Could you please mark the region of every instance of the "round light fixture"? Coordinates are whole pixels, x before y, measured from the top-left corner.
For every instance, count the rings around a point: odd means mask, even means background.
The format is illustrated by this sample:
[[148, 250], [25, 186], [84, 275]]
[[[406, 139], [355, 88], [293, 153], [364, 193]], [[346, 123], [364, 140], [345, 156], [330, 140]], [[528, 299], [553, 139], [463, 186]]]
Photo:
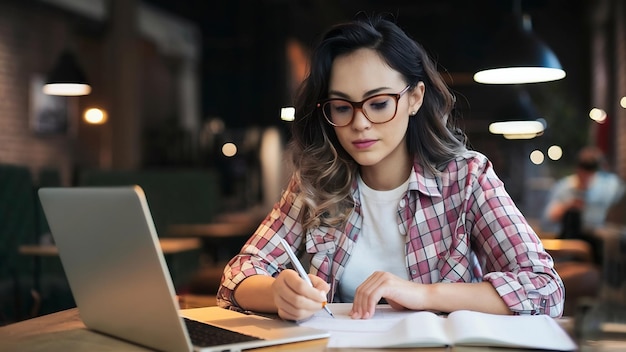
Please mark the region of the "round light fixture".
[[501, 134], [508, 139], [528, 139], [533, 138], [543, 133], [545, 127], [542, 122], [535, 120], [520, 120], [516, 121], [504, 121], [491, 123], [489, 126], [489, 132], [493, 134]]
[[497, 49], [486, 61], [482, 69], [475, 73], [473, 77], [476, 82], [487, 84], [520, 84], [552, 81], [564, 78], [566, 74], [556, 56], [549, 47], [532, 32], [532, 25], [529, 15], [516, 15], [516, 24], [503, 31], [492, 47]]
[[75, 56], [71, 51], [65, 50], [61, 55], [52, 70], [46, 78], [43, 88], [43, 92], [48, 95], [71, 96], [79, 96], [91, 94], [91, 87], [88, 83], [86, 77]]

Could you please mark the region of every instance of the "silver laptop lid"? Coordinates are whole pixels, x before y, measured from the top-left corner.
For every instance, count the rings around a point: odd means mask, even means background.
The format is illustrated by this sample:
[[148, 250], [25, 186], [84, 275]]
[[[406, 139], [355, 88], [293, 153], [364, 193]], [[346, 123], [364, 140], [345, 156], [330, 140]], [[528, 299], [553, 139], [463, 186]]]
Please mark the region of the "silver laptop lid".
[[82, 320], [88, 328], [160, 350], [175, 351], [190, 351], [192, 347], [178, 311], [178, 303], [175, 298], [175, 290], [159, 245], [158, 238], [144, 193], [139, 186], [130, 187], [82, 188], [43, 188], [39, 190], [39, 196]]

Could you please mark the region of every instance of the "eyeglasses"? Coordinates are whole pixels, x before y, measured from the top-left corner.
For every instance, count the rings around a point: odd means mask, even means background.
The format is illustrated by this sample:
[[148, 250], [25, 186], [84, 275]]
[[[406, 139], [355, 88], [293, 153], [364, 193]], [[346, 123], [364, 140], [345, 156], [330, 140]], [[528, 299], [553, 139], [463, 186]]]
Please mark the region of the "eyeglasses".
[[321, 108], [324, 116], [328, 123], [336, 127], [343, 127], [349, 125], [353, 120], [356, 110], [360, 109], [364, 115], [371, 123], [378, 124], [382, 124], [390, 121], [396, 116], [398, 103], [399, 99], [408, 91], [411, 86], [410, 84], [397, 94], [387, 93], [374, 95], [360, 102], [354, 102], [344, 99], [335, 98], [322, 101], [317, 104], [317, 108]]

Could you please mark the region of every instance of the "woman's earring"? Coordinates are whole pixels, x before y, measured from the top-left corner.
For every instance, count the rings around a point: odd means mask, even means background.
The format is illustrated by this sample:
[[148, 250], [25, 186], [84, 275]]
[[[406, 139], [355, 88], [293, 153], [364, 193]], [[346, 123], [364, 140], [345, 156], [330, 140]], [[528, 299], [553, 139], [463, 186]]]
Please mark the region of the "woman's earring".
[[412, 111], [410, 114], [410, 116], [415, 116], [417, 113], [417, 111]]

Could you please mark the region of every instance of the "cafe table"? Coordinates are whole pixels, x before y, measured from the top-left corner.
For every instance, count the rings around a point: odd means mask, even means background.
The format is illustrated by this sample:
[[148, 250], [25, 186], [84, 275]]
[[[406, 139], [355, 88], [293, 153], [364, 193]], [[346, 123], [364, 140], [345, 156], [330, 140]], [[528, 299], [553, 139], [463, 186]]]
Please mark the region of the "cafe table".
[[[81, 320], [78, 308], [69, 309], [0, 327], [0, 352], [17, 351], [25, 352], [88, 351], [126, 351], [130, 352], [151, 351], [144, 347], [87, 329]], [[350, 352], [363, 351], [362, 349], [350, 348], [331, 349], [326, 347], [327, 338], [273, 346], [250, 350], [256, 352], [290, 351], [309, 352], [331, 351], [342, 352]], [[493, 351], [520, 352], [529, 350], [509, 348], [505, 349], [482, 347], [467, 347], [458, 346], [446, 348], [380, 349], [367, 349], [366, 352], [405, 351], [436, 352], [468, 352]], [[198, 296], [186, 294], [177, 296], [180, 306], [183, 310], [215, 305], [215, 296]], [[571, 333], [573, 326], [573, 320], [569, 318], [560, 318], [558, 323], [567, 331]], [[592, 351], [606, 351], [595, 349]]]
[[[81, 320], [77, 307], [0, 327], [0, 352], [17, 351], [24, 352], [47, 351], [45, 352], [68, 351], [78, 352], [83, 351], [126, 351], [130, 352], [141, 351], [150, 351], [150, 349], [87, 329]], [[255, 352], [289, 351], [312, 352], [326, 351], [349, 352], [363, 351], [362, 349], [348, 348], [330, 349], [326, 347], [327, 339], [314, 340], [266, 347], [251, 350]], [[367, 349], [366, 352], [401, 351], [416, 351], [425, 352], [444, 351], [457, 352], [504, 351], [508, 352], [533, 351], [529, 350], [511, 348], [465, 347], [457, 346], [447, 348], [375, 349]], [[593, 351], [610, 351], [602, 349], [593, 349]]]
[[[41, 283], [42, 258], [49, 257], [58, 257], [59, 254], [58, 249], [54, 244], [34, 244], [30, 245], [22, 245], [18, 247], [18, 253], [25, 256], [32, 256], [34, 259], [33, 282], [34, 287], [32, 292], [35, 302], [30, 313], [33, 316], [37, 315], [40, 301]], [[201, 249], [202, 245], [201, 241], [196, 238], [159, 238], [159, 242], [163, 253], [169, 260], [169, 265], [175, 270], [176, 268], [175, 255], [181, 253]]]
[[[181, 253], [192, 250], [198, 249], [201, 247], [201, 243], [199, 239], [191, 238], [160, 238], [159, 240], [162, 251], [165, 255]], [[58, 250], [56, 246], [52, 244], [35, 244], [33, 245], [22, 245], [18, 248], [18, 252], [22, 255], [25, 255], [39, 257], [58, 256]]]
[[207, 261], [214, 265], [223, 260], [230, 259], [241, 247], [245, 242], [254, 232], [259, 225], [261, 221], [225, 221], [223, 220], [210, 223], [190, 224], [173, 224], [168, 227], [167, 232], [168, 236], [182, 238], [192, 238], [199, 239], [202, 243], [203, 252], [207, 257]]

